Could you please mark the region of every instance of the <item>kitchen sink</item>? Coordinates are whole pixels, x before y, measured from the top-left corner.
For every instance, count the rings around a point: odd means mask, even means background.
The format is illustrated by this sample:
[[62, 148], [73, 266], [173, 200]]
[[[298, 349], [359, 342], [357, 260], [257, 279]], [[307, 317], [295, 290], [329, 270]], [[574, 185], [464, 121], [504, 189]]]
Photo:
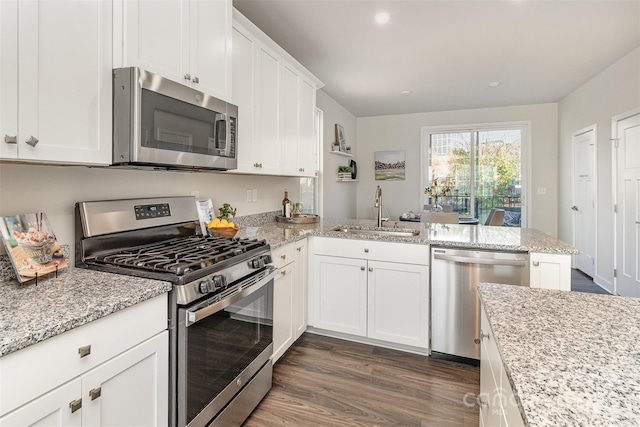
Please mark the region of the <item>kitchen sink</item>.
[[420, 230], [411, 229], [393, 228], [365, 228], [354, 226], [341, 226], [333, 229], [332, 231], [349, 234], [358, 234], [381, 235], [404, 237], [416, 236], [420, 234]]

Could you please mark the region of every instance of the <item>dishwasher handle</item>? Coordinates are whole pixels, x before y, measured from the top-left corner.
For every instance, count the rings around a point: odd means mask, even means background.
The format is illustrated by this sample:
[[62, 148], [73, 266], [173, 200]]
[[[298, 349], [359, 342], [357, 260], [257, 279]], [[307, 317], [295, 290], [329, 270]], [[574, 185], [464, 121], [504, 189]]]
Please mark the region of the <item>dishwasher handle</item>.
[[528, 265], [528, 261], [523, 259], [522, 260], [516, 259], [512, 260], [506, 259], [484, 258], [479, 258], [442, 254], [438, 254], [434, 254], [434, 259], [438, 260], [442, 260], [455, 262], [462, 263], [475, 264], [498, 265], [524, 267]]

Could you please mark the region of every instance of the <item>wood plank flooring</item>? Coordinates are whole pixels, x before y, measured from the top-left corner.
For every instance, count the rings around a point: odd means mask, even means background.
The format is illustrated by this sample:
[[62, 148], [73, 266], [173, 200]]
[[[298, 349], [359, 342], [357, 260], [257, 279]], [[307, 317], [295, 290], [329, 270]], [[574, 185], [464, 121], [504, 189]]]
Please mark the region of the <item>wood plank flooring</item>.
[[[479, 367], [417, 355], [305, 333], [282, 357], [274, 367], [273, 388], [245, 423], [245, 427], [292, 426], [379, 426], [454, 427], [479, 426], [478, 408], [472, 405], [474, 395], [479, 394]], [[465, 395], [469, 404], [465, 405]]]
[[592, 278], [581, 271], [576, 269], [572, 269], [571, 274], [571, 291], [581, 292], [601, 294], [609, 294], [608, 292], [599, 286], [594, 283]]

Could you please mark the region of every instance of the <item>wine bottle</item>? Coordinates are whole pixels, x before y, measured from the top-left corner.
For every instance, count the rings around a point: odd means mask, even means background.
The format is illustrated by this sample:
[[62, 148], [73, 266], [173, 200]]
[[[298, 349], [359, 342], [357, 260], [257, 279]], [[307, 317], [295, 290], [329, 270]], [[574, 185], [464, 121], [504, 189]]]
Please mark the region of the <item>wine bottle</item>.
[[282, 213], [283, 217], [290, 218], [291, 216], [291, 204], [289, 199], [288, 198], [288, 192], [285, 188], [284, 195], [284, 197], [282, 201], [283, 208], [282, 209]]

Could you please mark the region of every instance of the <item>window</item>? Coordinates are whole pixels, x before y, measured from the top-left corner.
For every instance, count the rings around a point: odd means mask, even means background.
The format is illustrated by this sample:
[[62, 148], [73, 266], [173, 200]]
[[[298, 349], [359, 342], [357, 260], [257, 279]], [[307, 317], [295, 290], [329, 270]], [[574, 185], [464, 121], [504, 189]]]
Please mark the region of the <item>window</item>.
[[[431, 185], [434, 179], [447, 184], [452, 190], [447, 196], [438, 200], [440, 204], [453, 206], [454, 212], [472, 215], [484, 223], [491, 209], [498, 208], [505, 210], [505, 219], [502, 225], [519, 227], [525, 224], [524, 219], [524, 180], [524, 157], [529, 128], [529, 123], [513, 123], [440, 127], [424, 127], [422, 134], [422, 191]], [[423, 195], [423, 204], [431, 204], [432, 200], [429, 195]]]

